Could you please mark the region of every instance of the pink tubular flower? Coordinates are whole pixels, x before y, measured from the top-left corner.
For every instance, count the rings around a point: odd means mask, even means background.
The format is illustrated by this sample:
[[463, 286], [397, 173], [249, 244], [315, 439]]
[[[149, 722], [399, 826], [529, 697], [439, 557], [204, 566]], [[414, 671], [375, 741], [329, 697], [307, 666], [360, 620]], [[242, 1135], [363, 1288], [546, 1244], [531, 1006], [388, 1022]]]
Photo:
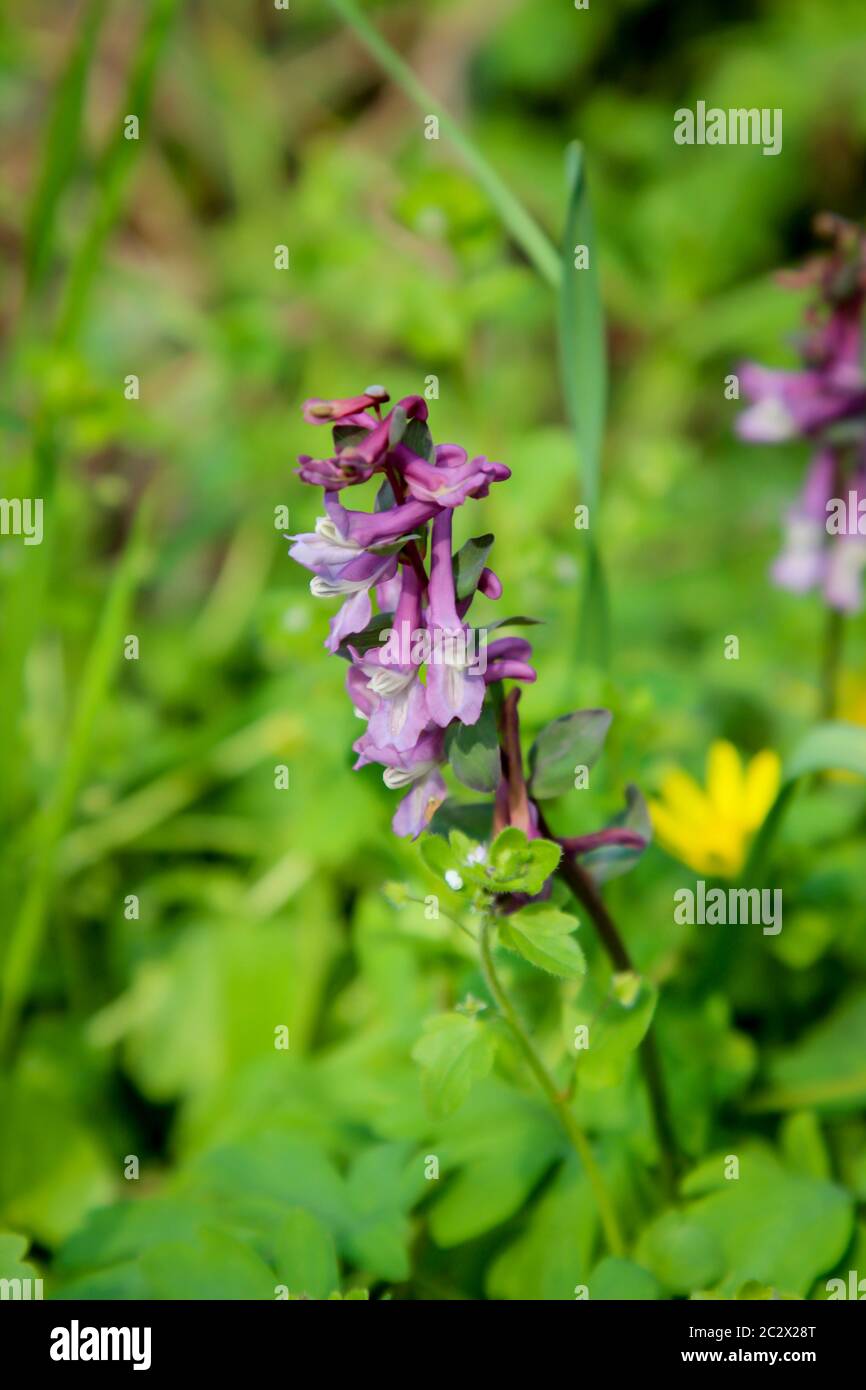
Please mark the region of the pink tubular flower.
[[347, 399], [325, 400], [314, 398], [306, 400], [302, 406], [303, 417], [307, 424], [333, 423], [344, 419], [349, 416], [358, 415], [373, 407], [378, 407], [389, 399], [388, 393], [381, 386], [371, 386], [361, 395]]
[[383, 783], [392, 790], [408, 788], [408, 792], [399, 805], [392, 822], [395, 833], [416, 838], [427, 826], [433, 815], [447, 795], [447, 789], [439, 769], [444, 757], [444, 737], [441, 729], [431, 729], [424, 733], [410, 749], [400, 751], [391, 746], [378, 746], [367, 731], [352, 747], [359, 755], [355, 767], [360, 768], [370, 763], [378, 763], [384, 766]]
[[469, 498], [487, 497], [491, 483], [505, 480], [510, 477], [510, 470], [503, 465], [480, 458], [468, 460], [466, 451], [455, 446], [441, 446], [435, 450], [435, 463], [431, 464], [420, 458], [403, 453], [401, 470], [410, 494], [419, 500], [433, 502], [442, 507], [454, 508], [461, 505]]
[[401, 752], [413, 748], [429, 722], [425, 689], [420, 679], [421, 663], [412, 660], [416, 634], [421, 630], [421, 587], [419, 577], [410, 566], [402, 570], [402, 587], [391, 630], [391, 639], [399, 654], [392, 660], [388, 645], [360, 655], [350, 647], [355, 668], [364, 674], [369, 695], [375, 699], [369, 718], [368, 731], [373, 744], [392, 747]]
[[440, 658], [431, 662], [427, 671], [427, 705], [432, 721], [444, 728], [455, 718], [468, 725], [474, 724], [480, 716], [485, 690], [484, 676], [470, 660], [469, 629], [461, 621], [457, 613], [452, 564], [452, 510], [446, 507], [433, 521], [432, 535], [428, 622], [432, 637], [438, 642]]
[[[344, 595], [346, 601], [332, 623], [326, 647], [335, 652], [345, 637], [363, 630], [373, 614], [368, 591], [374, 586], [393, 577], [398, 569], [393, 546], [399, 548], [403, 538], [428, 519], [432, 509], [416, 501], [376, 514], [347, 511], [332, 493], [325, 493], [325, 504], [328, 515], [317, 520], [315, 532], [288, 537], [293, 543], [288, 554], [315, 574], [310, 586], [312, 595], [321, 599]], [[385, 547], [385, 553], [377, 553], [375, 547]]]

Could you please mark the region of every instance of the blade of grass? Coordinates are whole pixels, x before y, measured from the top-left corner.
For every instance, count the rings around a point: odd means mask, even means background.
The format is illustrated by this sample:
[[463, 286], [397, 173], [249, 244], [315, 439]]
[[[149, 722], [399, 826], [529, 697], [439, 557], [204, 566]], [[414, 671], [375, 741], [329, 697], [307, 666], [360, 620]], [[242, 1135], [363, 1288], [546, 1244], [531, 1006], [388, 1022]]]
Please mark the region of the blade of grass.
[[[582, 484], [582, 500], [589, 510], [589, 526], [586, 532], [587, 552], [579, 627], [579, 651], [603, 668], [609, 660], [609, 618], [607, 589], [601, 556], [596, 537], [599, 525], [602, 447], [607, 401], [607, 365], [603, 309], [601, 300], [592, 212], [587, 186], [583, 148], [576, 142], [567, 151], [568, 198], [563, 239], [563, 255], [559, 302], [559, 340], [561, 379], [567, 412], [577, 446]], [[575, 268], [575, 248], [587, 247], [588, 262], [585, 268]]]
[[179, 0], [153, 0], [135, 56], [121, 110], [116, 117], [114, 135], [103, 156], [98, 173], [99, 187], [93, 212], [69, 274], [59, 314], [55, 337], [57, 343], [66, 346], [73, 341], [83, 319], [90, 288], [97, 271], [105, 243], [121, 212], [125, 189], [142, 140], [125, 139], [123, 117], [129, 114], [137, 115], [141, 127], [145, 125], [150, 109], [159, 61]]
[[559, 259], [551, 241], [474, 143], [358, 8], [354, 0], [328, 0], [331, 6], [350, 28], [387, 74], [425, 115], [435, 115], [443, 129], [492, 202], [507, 230], [545, 280], [555, 289], [559, 284], [561, 275]]
[[57, 88], [56, 98], [47, 130], [42, 165], [29, 213], [25, 241], [25, 302], [29, 303], [41, 285], [52, 256], [57, 208], [64, 189], [77, 167], [84, 100], [88, 76], [106, 9], [106, 0], [91, 0], [83, 18], [65, 70]]
[[866, 778], [866, 730], [862, 726], [835, 721], [820, 724], [809, 730], [785, 761], [780, 789], [754, 841], [742, 877], [744, 883], [759, 883], [763, 874], [772, 844], [799, 783], [804, 779], [826, 772], [847, 772]]
[[55, 877], [57, 846], [70, 817], [88, 759], [93, 732], [107, 696], [111, 677], [121, 653], [121, 636], [134, 593], [141, 576], [151, 509], [149, 497], [139, 507], [122, 556], [115, 568], [80, 683], [64, 757], [55, 783], [38, 819], [32, 862], [28, 865], [27, 884], [20, 909], [12, 925], [0, 975], [2, 994], [0, 1001], [0, 1056], [7, 1054], [45, 935], [46, 919]]

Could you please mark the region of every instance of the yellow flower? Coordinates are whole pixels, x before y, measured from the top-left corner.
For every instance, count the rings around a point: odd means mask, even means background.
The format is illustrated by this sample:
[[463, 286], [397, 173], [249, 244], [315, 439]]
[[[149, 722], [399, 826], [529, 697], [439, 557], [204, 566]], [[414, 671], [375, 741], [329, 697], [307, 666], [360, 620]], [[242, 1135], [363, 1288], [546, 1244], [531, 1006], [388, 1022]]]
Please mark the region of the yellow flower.
[[844, 721], [866, 726], [866, 681], [863, 677], [851, 674], [845, 674], [841, 681], [839, 718]]
[[707, 758], [705, 790], [688, 774], [678, 769], [671, 769], [662, 780], [659, 799], [650, 803], [652, 819], [660, 843], [673, 855], [698, 872], [723, 877], [734, 877], [743, 867], [749, 842], [764, 819], [779, 790], [781, 765], [778, 755], [771, 750], [760, 751], [745, 767], [737, 749], [726, 740], [712, 742]]

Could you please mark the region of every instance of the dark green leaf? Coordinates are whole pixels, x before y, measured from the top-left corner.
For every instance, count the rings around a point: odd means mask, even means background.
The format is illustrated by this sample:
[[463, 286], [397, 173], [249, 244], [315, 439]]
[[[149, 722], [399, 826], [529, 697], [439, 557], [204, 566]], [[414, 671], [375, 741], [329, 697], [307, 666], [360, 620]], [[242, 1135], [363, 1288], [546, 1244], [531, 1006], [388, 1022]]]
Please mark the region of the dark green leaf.
[[490, 701], [485, 701], [481, 714], [477, 722], [470, 726], [455, 721], [447, 730], [445, 747], [447, 758], [455, 775], [465, 785], [476, 791], [485, 792], [495, 791], [501, 776], [500, 752], [495, 717]]
[[561, 795], [574, 788], [575, 768], [579, 766], [591, 767], [601, 753], [612, 718], [610, 711], [603, 709], [590, 709], [563, 716], [551, 722], [539, 734], [532, 745], [529, 758], [531, 771], [530, 786], [533, 795], [542, 799]]
[[495, 536], [492, 533], [469, 539], [454, 555], [452, 561], [455, 589], [458, 599], [468, 599], [475, 593], [480, 575], [486, 564], [487, 558], [494, 542]]

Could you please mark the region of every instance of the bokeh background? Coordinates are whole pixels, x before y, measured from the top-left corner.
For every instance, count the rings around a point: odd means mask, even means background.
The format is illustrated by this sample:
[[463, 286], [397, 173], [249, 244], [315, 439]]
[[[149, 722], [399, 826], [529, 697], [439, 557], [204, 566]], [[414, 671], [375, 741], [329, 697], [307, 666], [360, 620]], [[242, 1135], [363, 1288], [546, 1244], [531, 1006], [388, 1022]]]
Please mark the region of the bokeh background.
[[[545, 620], [532, 632], [541, 679], [522, 699], [527, 731], [565, 710], [606, 702], [616, 717], [589, 811], [564, 809], [561, 822], [600, 824], [633, 780], [650, 794], [671, 760], [700, 776], [711, 739], [784, 752], [816, 716], [823, 616], [819, 603], [772, 590], [766, 575], [806, 459], [800, 446], [754, 449], [736, 442], [723, 379], [744, 356], [789, 366], [803, 300], [771, 279], [813, 249], [811, 217], [823, 208], [861, 219], [866, 152], [866, 24], [857, 0], [608, 1], [579, 13], [565, 0], [369, 4], [367, 12], [558, 243], [565, 213], [564, 148], [577, 137], [586, 148], [612, 376], [600, 529], [612, 596], [612, 663], [605, 677], [582, 662], [577, 633], [584, 550], [571, 518], [582, 494], [558, 378], [555, 299], [448, 143], [424, 139], [424, 122], [326, 3], [243, 1], [8, 5], [0, 24], [2, 493], [46, 499], [43, 546], [0, 540], [3, 1063], [0, 1110], [0, 1273], [27, 1266], [68, 1297], [271, 1297], [277, 1281], [319, 1297], [360, 1288], [399, 1299], [570, 1298], [602, 1256], [592, 1203], [539, 1101], [507, 1075], [491, 1078], [448, 1120], [430, 1117], [410, 1052], [428, 1015], [485, 991], [465, 937], [410, 905], [398, 913], [381, 893], [386, 879], [431, 892], [415, 850], [389, 833], [394, 801], [373, 769], [351, 773], [354, 720], [338, 663], [321, 649], [330, 606], [313, 600], [273, 520], [287, 505], [293, 531], [311, 529], [320, 498], [292, 474], [297, 454], [323, 447], [298, 410], [304, 397], [349, 395], [379, 380], [398, 398], [438, 376], [433, 435], [509, 464], [513, 480], [460, 514], [461, 537], [493, 530], [507, 608]], [[856, 1202], [866, 1199], [866, 916], [862, 888], [863, 783], [825, 779], [796, 800], [777, 844], [773, 881], [785, 889], [785, 927], [775, 938], [741, 927], [718, 970], [703, 970], [700, 931], [674, 925], [671, 893], [694, 877], [655, 846], [608, 894], [638, 964], [663, 988], [658, 1024], [679, 1137], [703, 1201], [688, 1273], [670, 1267], [637, 1077], [578, 1102], [645, 1247], [616, 1291], [674, 1296], [761, 1279], [799, 1297], [821, 1294], [827, 1275], [857, 1266]], [[672, 112], [696, 103], [783, 108], [784, 150], [676, 147]], [[526, 1012], [554, 1052], [561, 990], [528, 980], [512, 965]], [[844, 701], [852, 720], [866, 707], [862, 621], [846, 634]], [[755, 1153], [752, 1186], [712, 1193], [712, 1155]], [[443, 1178], [425, 1181], [424, 1155], [440, 1155]], [[140, 140], [122, 138], [127, 114], [140, 116]], [[726, 635], [739, 636], [740, 660], [724, 660]], [[289, 789], [275, 789], [275, 765], [289, 767]]]

